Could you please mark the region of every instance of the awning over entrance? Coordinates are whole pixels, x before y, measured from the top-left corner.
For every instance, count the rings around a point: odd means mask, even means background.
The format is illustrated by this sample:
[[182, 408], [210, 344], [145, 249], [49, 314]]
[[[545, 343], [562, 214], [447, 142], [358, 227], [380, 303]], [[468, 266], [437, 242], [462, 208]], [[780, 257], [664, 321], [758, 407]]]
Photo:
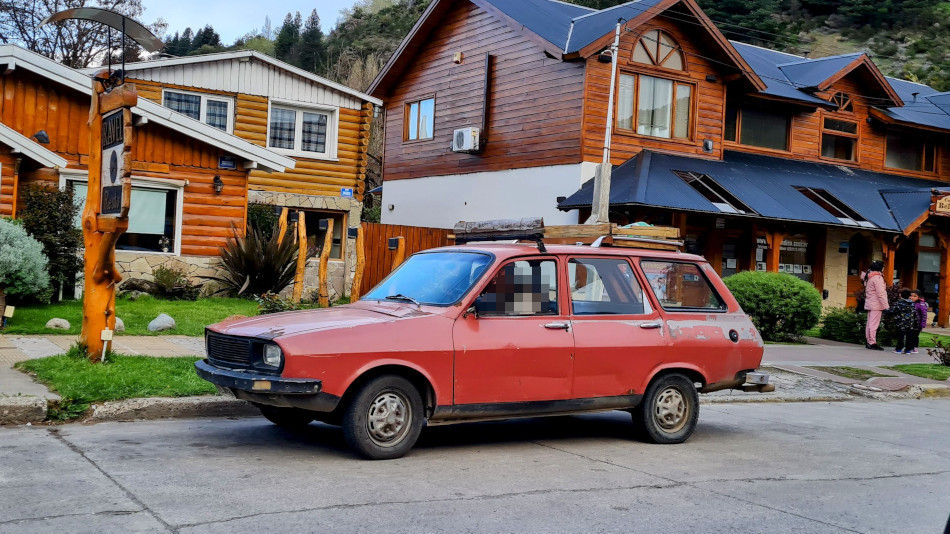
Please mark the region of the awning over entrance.
[[[611, 182], [610, 202], [612, 206], [627, 205], [662, 207], [687, 211], [775, 220], [784, 220], [897, 232], [902, 232], [928, 213], [932, 188], [944, 185], [939, 182], [910, 178], [840, 166], [727, 151], [721, 161], [644, 151], [614, 169]], [[594, 181], [590, 179], [580, 190], [557, 205], [562, 210], [590, 208]]]

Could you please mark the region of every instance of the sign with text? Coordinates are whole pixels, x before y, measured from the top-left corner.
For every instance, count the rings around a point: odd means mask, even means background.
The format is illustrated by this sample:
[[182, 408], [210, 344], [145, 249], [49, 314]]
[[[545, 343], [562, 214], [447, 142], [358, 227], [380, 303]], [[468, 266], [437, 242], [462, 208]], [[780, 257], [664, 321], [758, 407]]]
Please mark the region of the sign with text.
[[123, 154], [125, 149], [124, 122], [124, 114], [121, 109], [103, 117], [102, 123], [101, 146], [102, 144], [101, 196], [100, 215], [116, 216], [121, 214], [123, 199], [123, 186], [122, 179], [125, 171]]
[[341, 197], [353, 197], [353, 189], [351, 188], [341, 188]]
[[933, 198], [931, 212], [936, 215], [950, 216], [950, 195], [944, 195], [946, 196], [935, 197]]

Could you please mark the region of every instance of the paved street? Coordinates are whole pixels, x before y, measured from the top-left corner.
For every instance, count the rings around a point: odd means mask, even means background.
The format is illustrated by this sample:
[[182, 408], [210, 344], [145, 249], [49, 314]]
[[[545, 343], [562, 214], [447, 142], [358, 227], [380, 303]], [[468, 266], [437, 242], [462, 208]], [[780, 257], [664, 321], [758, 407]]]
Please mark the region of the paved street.
[[941, 532], [950, 508], [950, 399], [816, 403], [703, 405], [698, 431], [688, 443], [678, 446], [649, 445], [628, 439], [629, 419], [624, 413], [428, 428], [416, 450], [403, 459], [383, 462], [358, 461], [345, 447], [339, 429], [315, 424], [299, 435], [281, 430], [260, 418], [187, 420], [0, 428], [0, 533], [169, 531], [184, 532], [298, 531], [375, 532], [763, 532]]

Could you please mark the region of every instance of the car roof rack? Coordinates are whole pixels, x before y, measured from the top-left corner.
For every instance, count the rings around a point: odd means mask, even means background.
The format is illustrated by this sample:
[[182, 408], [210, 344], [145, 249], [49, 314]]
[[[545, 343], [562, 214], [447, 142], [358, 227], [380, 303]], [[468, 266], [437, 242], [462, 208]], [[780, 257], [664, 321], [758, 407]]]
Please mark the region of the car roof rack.
[[683, 242], [680, 238], [680, 229], [673, 227], [638, 224], [620, 226], [612, 223], [546, 226], [541, 217], [519, 219], [505, 219], [482, 221], [461, 221], [454, 226], [454, 234], [449, 236], [457, 244], [491, 241], [533, 241], [538, 245], [539, 251], [546, 252], [545, 244], [587, 244], [593, 247], [606, 246], [676, 251], [682, 250]]

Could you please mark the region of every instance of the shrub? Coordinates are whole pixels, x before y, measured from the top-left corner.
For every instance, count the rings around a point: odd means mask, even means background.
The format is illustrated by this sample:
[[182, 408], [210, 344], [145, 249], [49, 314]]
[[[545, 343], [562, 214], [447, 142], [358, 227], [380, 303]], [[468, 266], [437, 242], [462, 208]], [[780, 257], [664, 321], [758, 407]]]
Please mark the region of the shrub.
[[81, 229], [74, 227], [74, 222], [81, 208], [75, 203], [72, 188], [60, 189], [34, 185], [23, 188], [18, 195], [24, 208], [17, 213], [23, 228], [42, 245], [44, 253], [48, 260], [48, 274], [53, 286], [53, 295], [61, 288], [67, 289], [74, 283], [76, 275], [82, 267], [82, 261], [80, 255], [83, 245]]
[[800, 337], [804, 332], [817, 324], [821, 314], [821, 295], [811, 284], [788, 274], [747, 271], [726, 278], [725, 283], [735, 297], [742, 308], [749, 316], [765, 340], [772, 341], [780, 341]]
[[260, 315], [297, 310], [301, 309], [300, 305], [289, 299], [286, 299], [275, 293], [268, 292], [254, 298], [258, 303], [258, 310]]
[[821, 338], [836, 341], [852, 343], [865, 343], [865, 335], [866, 315], [858, 312], [851, 308], [831, 308], [823, 318], [819, 334]]
[[155, 284], [158, 290], [155, 296], [169, 300], [181, 300], [196, 301], [201, 291], [201, 288], [192, 284], [185, 274], [185, 272], [182, 268], [174, 266], [170, 267], [161, 266], [154, 269], [152, 273]]
[[940, 339], [935, 336], [934, 339], [934, 347], [927, 349], [927, 353], [939, 363], [946, 366], [950, 366], [950, 344], [946, 344]]
[[249, 203], [247, 210], [247, 224], [249, 228], [255, 228], [261, 231], [265, 235], [269, 235], [278, 227], [279, 216], [275, 209], [275, 205], [258, 203]]
[[43, 253], [41, 244], [36, 240], [28, 235], [25, 229], [6, 220], [0, 220], [0, 313], [5, 308], [5, 294], [25, 296], [35, 295], [40, 293], [49, 286], [49, 277], [47, 271], [47, 259]]
[[[266, 293], [277, 293], [293, 281], [296, 267], [298, 249], [289, 231], [283, 240], [279, 241], [279, 232], [275, 227], [267, 239], [264, 233], [251, 226], [244, 237], [238, 235], [237, 230], [232, 227], [233, 235], [222, 249], [220, 275], [206, 278], [217, 283], [220, 287], [219, 292], [225, 292], [235, 295], [262, 295]], [[308, 258], [314, 255], [315, 250], [311, 248], [307, 252]]]

